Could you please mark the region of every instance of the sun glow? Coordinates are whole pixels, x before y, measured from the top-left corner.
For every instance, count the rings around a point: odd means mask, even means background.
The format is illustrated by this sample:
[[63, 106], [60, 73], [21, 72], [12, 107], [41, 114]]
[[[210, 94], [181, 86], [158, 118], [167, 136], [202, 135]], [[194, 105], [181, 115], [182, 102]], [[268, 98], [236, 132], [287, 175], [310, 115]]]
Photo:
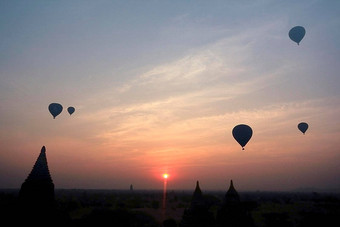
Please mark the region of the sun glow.
[[167, 173], [165, 173], [162, 175], [164, 179], [163, 184], [163, 194], [162, 209], [162, 219], [164, 219], [165, 218], [166, 204], [167, 187], [167, 180], [169, 176]]

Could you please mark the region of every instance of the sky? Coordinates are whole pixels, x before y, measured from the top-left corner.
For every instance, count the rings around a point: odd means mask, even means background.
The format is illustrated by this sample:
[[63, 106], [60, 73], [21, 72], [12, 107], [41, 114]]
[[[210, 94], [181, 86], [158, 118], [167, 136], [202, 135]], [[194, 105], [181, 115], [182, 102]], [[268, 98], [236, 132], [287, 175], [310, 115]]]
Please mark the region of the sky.
[[[19, 188], [30, 172], [40, 152], [42, 146], [46, 146], [46, 153], [50, 172], [56, 188], [128, 189], [131, 183], [137, 189], [163, 189], [162, 174], [168, 173], [168, 189], [193, 189], [198, 179], [202, 190], [226, 190], [232, 178], [236, 190], [265, 190], [284, 191], [305, 188], [324, 190], [340, 189], [340, 63], [340, 2], [335, 0], [270, 1], [266, 0], [194, 1], [166, 0], [124, 1], [62, 1], [10, 1], [0, 0], [0, 188]], [[232, 135], [232, 128], [239, 124], [247, 124], [253, 129], [253, 135], [243, 151]], [[306, 34], [299, 46], [289, 38], [288, 33], [293, 26], [304, 26]], [[49, 103], [61, 103], [64, 111], [54, 119], [48, 110]], [[305, 121], [310, 125], [305, 135], [298, 130], [297, 124]], [[71, 117], [65, 109], [70, 106], [76, 107]]]

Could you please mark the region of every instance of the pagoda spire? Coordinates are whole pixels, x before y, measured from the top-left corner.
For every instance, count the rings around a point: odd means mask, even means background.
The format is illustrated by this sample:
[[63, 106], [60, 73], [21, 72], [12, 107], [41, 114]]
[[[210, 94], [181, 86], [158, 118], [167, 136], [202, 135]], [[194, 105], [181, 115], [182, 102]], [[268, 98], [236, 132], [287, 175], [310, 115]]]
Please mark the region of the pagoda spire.
[[246, 209], [240, 199], [240, 197], [233, 184], [233, 180], [230, 180], [230, 185], [228, 190], [225, 195], [225, 200], [223, 204], [219, 210], [218, 210], [216, 218], [217, 222], [217, 226], [234, 226], [251, 227], [255, 226], [252, 217], [248, 214]]
[[202, 197], [202, 192], [199, 185], [199, 181], [196, 182], [196, 186], [193, 196], [194, 198], [198, 197]]
[[205, 203], [202, 192], [199, 185], [199, 181], [196, 182], [196, 187], [192, 197], [191, 206], [190, 204], [191, 208], [192, 209], [196, 209], [202, 207], [206, 206], [205, 205]]
[[46, 154], [46, 150], [45, 146], [43, 146], [39, 155], [30, 173], [22, 185], [20, 190], [19, 195], [23, 204], [31, 206], [41, 206], [39, 207], [53, 206], [54, 202], [54, 185], [49, 171]]
[[229, 188], [225, 196], [226, 203], [227, 202], [240, 202], [240, 198], [238, 193], [234, 187], [233, 183], [233, 179], [232, 181], [231, 179]]
[[32, 169], [32, 170], [25, 181], [26, 182], [42, 182], [51, 183], [53, 182], [51, 177], [50, 174], [48, 166], [46, 154], [46, 149], [44, 145], [41, 150], [40, 154], [37, 159]]
[[190, 205], [188, 209], [185, 209], [182, 219], [179, 226], [185, 227], [198, 226], [207, 227], [214, 226], [214, 218], [213, 213], [209, 212], [209, 207], [205, 200], [202, 192], [199, 185], [199, 181], [196, 182], [196, 187], [194, 191]]

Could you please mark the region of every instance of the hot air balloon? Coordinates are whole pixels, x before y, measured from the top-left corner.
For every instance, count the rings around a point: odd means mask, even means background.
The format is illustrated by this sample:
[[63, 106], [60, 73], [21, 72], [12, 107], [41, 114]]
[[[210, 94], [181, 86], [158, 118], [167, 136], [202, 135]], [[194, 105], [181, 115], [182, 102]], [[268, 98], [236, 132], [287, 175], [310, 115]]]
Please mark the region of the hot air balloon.
[[238, 124], [240, 125], [235, 126], [232, 131], [232, 134], [235, 140], [241, 145], [242, 149], [243, 151], [244, 149], [244, 147], [248, 142], [252, 136], [253, 132], [251, 128], [247, 125], [243, 124]]
[[74, 113], [75, 109], [74, 107], [68, 107], [68, 109], [67, 110], [70, 115], [72, 115]]
[[63, 108], [61, 104], [57, 103], [51, 103], [48, 108], [50, 113], [51, 113], [54, 119], [55, 119], [55, 117], [59, 115], [62, 112]]
[[289, 31], [289, 35], [290, 39], [297, 43], [299, 46], [300, 41], [302, 40], [305, 35], [306, 31], [305, 31], [304, 27], [300, 26], [296, 26], [294, 27]]
[[298, 128], [304, 135], [305, 133], [306, 132], [308, 128], [308, 124], [304, 122], [302, 122], [298, 124]]

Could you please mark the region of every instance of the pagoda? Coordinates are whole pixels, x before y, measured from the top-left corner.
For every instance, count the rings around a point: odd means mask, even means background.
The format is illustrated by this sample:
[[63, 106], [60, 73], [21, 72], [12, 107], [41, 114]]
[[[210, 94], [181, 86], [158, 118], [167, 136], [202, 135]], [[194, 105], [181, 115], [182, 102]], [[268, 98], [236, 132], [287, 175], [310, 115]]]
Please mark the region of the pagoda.
[[221, 208], [218, 210], [216, 220], [217, 218], [217, 226], [220, 227], [252, 227], [254, 226], [253, 221], [251, 217], [247, 212], [240, 199], [240, 197], [233, 184], [233, 182], [231, 179], [230, 183], [229, 190], [228, 188], [226, 195], [225, 193], [224, 201]]
[[19, 205], [16, 219], [11, 220], [11, 222], [15, 227], [17, 223], [20, 226], [24, 222], [28, 226], [67, 226], [70, 224], [70, 218], [68, 213], [57, 208], [55, 198], [54, 184], [49, 171], [46, 154], [46, 149], [44, 145], [30, 173], [21, 186], [19, 194]]
[[231, 179], [230, 184], [230, 185], [228, 190], [225, 196], [225, 203], [240, 203], [240, 197], [238, 193], [234, 187], [233, 182]]
[[193, 194], [190, 206], [190, 209], [194, 210], [201, 209], [205, 207], [205, 203], [202, 192], [199, 185], [199, 181], [196, 182], [196, 187]]
[[23, 206], [28, 207], [35, 207], [43, 209], [54, 206], [55, 199], [54, 190], [54, 186], [49, 170], [46, 155], [46, 150], [45, 146], [43, 146], [39, 155], [30, 173], [22, 185], [19, 193], [19, 197], [21, 202]]
[[213, 214], [209, 211], [209, 207], [203, 195], [199, 185], [199, 180], [198, 182], [197, 180], [196, 185], [189, 208], [185, 210], [181, 221], [179, 225], [181, 227], [210, 227], [214, 225], [214, 219]]

